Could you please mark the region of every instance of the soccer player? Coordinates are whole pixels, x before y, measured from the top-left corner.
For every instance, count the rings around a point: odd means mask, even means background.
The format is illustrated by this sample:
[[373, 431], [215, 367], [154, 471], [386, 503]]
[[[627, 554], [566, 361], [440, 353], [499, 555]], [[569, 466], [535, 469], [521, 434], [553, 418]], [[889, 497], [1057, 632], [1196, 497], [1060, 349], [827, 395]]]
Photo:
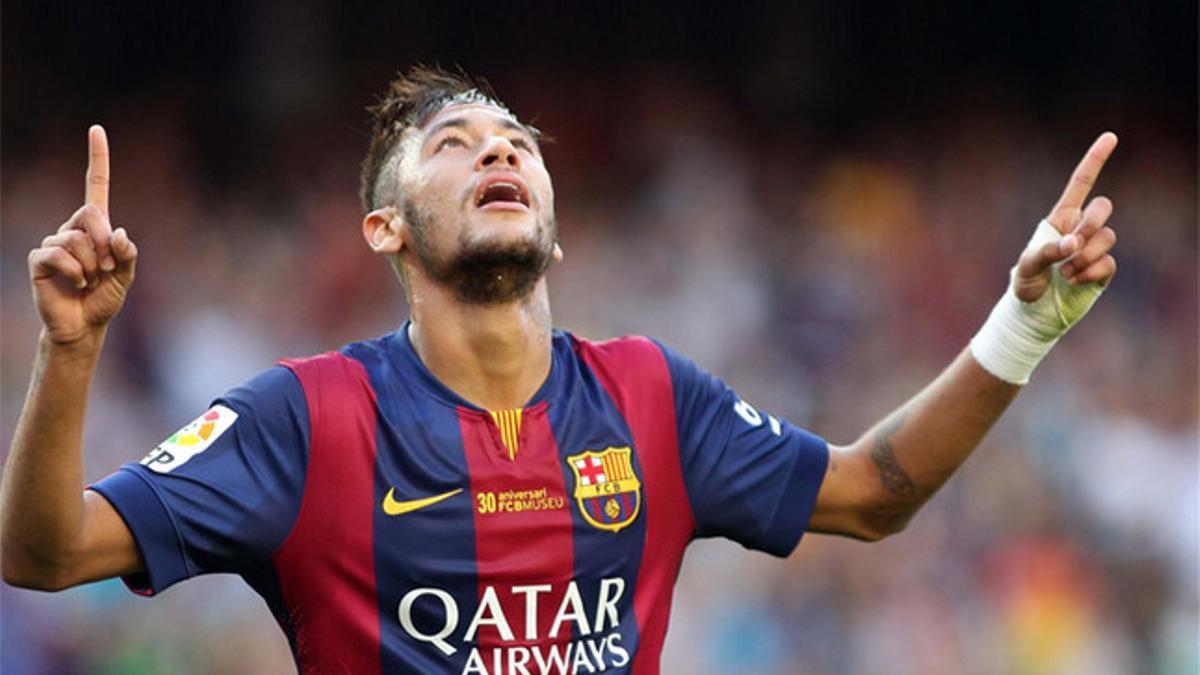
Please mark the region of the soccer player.
[[86, 488], [81, 482], [81, 430], [88, 390], [107, 330], [133, 281], [138, 250], [124, 229], [112, 229], [108, 212], [109, 152], [104, 129], [91, 128], [85, 204], [28, 256], [34, 296], [43, 325], [33, 377], [3, 478], [3, 577], [10, 584], [51, 591], [119, 575], [134, 592], [152, 595], [186, 578], [210, 572], [238, 573], [267, 601], [304, 673], [658, 673], [673, 587], [685, 548], [696, 537], [722, 536], [777, 556], [789, 555], [805, 530], [875, 540], [899, 531], [972, 451], [1059, 337], [1086, 313], [1115, 272], [1109, 199], [1084, 201], [1117, 140], [1110, 132], [1096, 139], [1012, 270], [1009, 288], [969, 346], [925, 389], [848, 446], [835, 446], [741, 400], [730, 388], [666, 346], [641, 336], [594, 343], [552, 328], [544, 272], [559, 259], [552, 186], [535, 130], [510, 112], [491, 91], [465, 77], [417, 67], [395, 80], [378, 106], [362, 179], [365, 243], [394, 267], [412, 314], [396, 332], [310, 358], [287, 359], [216, 399], [212, 407], [137, 462]]

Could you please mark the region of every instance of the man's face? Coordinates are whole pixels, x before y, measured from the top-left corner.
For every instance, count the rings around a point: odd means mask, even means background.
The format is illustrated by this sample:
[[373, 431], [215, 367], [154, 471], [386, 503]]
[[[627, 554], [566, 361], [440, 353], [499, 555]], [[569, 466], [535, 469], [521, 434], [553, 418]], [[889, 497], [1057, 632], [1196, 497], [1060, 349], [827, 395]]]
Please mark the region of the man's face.
[[534, 137], [508, 113], [490, 105], [474, 103], [449, 105], [434, 115], [421, 129], [410, 129], [401, 140], [399, 178], [409, 242], [422, 268], [434, 280], [451, 286], [462, 300], [480, 304], [512, 301], [528, 294], [553, 259], [556, 238], [551, 181]]

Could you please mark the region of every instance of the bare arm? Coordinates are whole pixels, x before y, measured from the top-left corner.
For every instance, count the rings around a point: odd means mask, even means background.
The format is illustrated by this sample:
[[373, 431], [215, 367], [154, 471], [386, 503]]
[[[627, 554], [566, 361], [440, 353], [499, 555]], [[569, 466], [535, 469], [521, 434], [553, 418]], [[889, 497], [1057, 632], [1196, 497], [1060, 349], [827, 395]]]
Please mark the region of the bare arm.
[[87, 399], [109, 320], [119, 311], [134, 276], [137, 250], [122, 228], [113, 233], [107, 212], [109, 176], [107, 138], [99, 126], [89, 130], [89, 158], [85, 205], [28, 255], [34, 298], [43, 326], [31, 383], [8, 457], [0, 490], [0, 547], [4, 580], [10, 584], [46, 590], [56, 590], [93, 580], [140, 571], [142, 566], [136, 544], [122, 519], [102, 496], [82, 490], [82, 428]]
[[[902, 529], [923, 505], [966, 459], [1021, 389], [999, 378], [981, 366], [969, 350], [965, 350], [929, 386], [849, 446], [832, 446], [830, 460], [809, 529], [874, 541]], [[1062, 262], [1058, 273], [1071, 284], [1106, 284], [1115, 273], [1115, 261], [1109, 253], [1115, 241], [1115, 232], [1104, 225], [1112, 212], [1112, 202], [1100, 196], [1081, 208], [1105, 161], [1116, 145], [1115, 135], [1105, 133], [1093, 144], [1073, 174], [1062, 196], [1046, 219], [1064, 238], [1025, 250], [1018, 263], [1011, 290], [1024, 303], [1037, 301], [1049, 288], [1054, 264]]]
[[1020, 388], [997, 379], [981, 367], [967, 351], [962, 352], [942, 374], [904, 406], [892, 413], [850, 446], [831, 448], [830, 462], [809, 529], [873, 540], [901, 530], [916, 512], [959, 467], [1015, 397]]

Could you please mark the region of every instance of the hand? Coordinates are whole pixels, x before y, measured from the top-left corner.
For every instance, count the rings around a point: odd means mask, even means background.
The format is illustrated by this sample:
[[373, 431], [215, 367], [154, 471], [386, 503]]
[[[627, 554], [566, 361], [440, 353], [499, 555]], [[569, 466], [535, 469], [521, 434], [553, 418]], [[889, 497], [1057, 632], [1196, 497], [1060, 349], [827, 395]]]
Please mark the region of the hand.
[[102, 127], [95, 125], [89, 129], [89, 161], [86, 174], [85, 203], [53, 234], [47, 237], [27, 257], [35, 304], [43, 324], [46, 337], [56, 344], [74, 344], [86, 338], [102, 334], [105, 327], [120, 309], [134, 278], [137, 249], [122, 227], [113, 232], [108, 213], [109, 171], [109, 152], [106, 134]]
[[1063, 193], [1045, 220], [1062, 236], [1056, 240], [1030, 246], [1020, 257], [1013, 280], [1013, 289], [1020, 301], [1028, 303], [1038, 300], [1052, 283], [1055, 263], [1063, 262], [1057, 271], [1070, 287], [1086, 284], [1107, 285], [1116, 272], [1116, 261], [1109, 253], [1117, 239], [1113, 229], [1105, 225], [1113, 210], [1112, 201], [1102, 196], [1092, 199], [1085, 209], [1083, 205], [1105, 163], [1117, 144], [1117, 136], [1111, 132], [1105, 132], [1096, 139], [1072, 174]]

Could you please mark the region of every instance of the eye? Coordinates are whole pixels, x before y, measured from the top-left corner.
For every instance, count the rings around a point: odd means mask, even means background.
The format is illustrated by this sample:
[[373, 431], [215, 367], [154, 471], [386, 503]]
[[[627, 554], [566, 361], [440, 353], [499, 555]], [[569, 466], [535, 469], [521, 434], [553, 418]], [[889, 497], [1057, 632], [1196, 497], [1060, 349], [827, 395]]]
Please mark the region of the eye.
[[526, 151], [532, 153], [534, 152], [532, 144], [524, 137], [519, 136], [514, 138], [509, 139], [511, 144], [515, 147]]
[[437, 143], [434, 149], [434, 154], [435, 154], [448, 147], [456, 146], [461, 147], [466, 147], [466, 143], [465, 140], [458, 136], [452, 135], [447, 135]]

